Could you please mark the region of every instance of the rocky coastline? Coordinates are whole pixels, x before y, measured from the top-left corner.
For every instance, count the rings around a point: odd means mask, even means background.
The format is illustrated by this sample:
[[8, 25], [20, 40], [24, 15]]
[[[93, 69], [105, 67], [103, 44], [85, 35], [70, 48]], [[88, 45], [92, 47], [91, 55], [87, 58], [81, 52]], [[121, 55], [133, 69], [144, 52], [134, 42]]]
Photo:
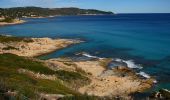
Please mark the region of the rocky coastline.
[[79, 43], [82, 42], [78, 40], [64, 39], [58, 39], [42, 38], [31, 38], [31, 39], [24, 41], [25, 40], [21, 41], [12, 41], [0, 43], [0, 54], [7, 53], [15, 54], [19, 56], [32, 57], [34, 57], [42, 55], [58, 50], [66, 47], [70, 45]]
[[[131, 69], [125, 66], [120, 66], [114, 67], [110, 69], [107, 65], [111, 62], [111, 58], [99, 58], [95, 57], [94, 59], [90, 60], [79, 61], [75, 61], [69, 58], [55, 58], [47, 60], [40, 60], [36, 58], [32, 58], [38, 56], [58, 50], [69, 46], [73, 44], [81, 43], [82, 41], [78, 40], [66, 39], [62, 39], [40, 38], [22, 38], [14, 39], [17, 37], [5, 36], [1, 36], [0, 39], [0, 54], [13, 54], [31, 59], [32, 59], [33, 62], [36, 61], [43, 63], [47, 68], [55, 72], [58, 76], [50, 74], [50, 75], [43, 74], [34, 72], [27, 69], [20, 68], [16, 70], [19, 74], [23, 74], [40, 79], [44, 79], [54, 81], [59, 79], [62, 83], [66, 85], [71, 89], [81, 94], [86, 94], [90, 96], [105, 97], [111, 97], [109, 98], [118, 97], [126, 99], [124, 100], [129, 100], [132, 98], [128, 95], [138, 92], [142, 92], [152, 87], [154, 84], [155, 79], [151, 78], [153, 77], [147, 78], [142, 78], [138, 75]], [[63, 79], [62, 75], [67, 72], [68, 72], [72, 75], [73, 73], [77, 73], [79, 74], [75, 76], [78, 77], [80, 76], [84, 78], [68, 80], [70, 76], [67, 76], [68, 79]], [[54, 93], [51, 97], [45, 95], [49, 94], [47, 93], [40, 93], [42, 98], [43, 97], [48, 100], [55, 98], [56, 98], [56, 95], [62, 95], [57, 93], [54, 97]]]

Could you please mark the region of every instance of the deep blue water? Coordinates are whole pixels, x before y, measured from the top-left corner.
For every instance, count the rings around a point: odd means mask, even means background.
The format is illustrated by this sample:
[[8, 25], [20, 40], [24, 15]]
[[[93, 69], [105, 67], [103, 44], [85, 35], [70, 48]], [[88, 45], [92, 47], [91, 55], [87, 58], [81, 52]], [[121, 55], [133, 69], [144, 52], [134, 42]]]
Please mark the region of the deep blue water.
[[76, 38], [81, 39], [86, 41], [86, 42], [52, 53], [48, 55], [43, 56], [43, 58], [50, 58], [62, 56], [71, 56], [79, 52], [86, 52], [92, 55], [103, 57], [119, 58], [127, 60], [132, 59], [138, 64], [140, 64], [144, 67], [142, 70], [156, 78], [158, 82], [155, 88], [166, 88], [170, 89], [170, 14], [120, 14], [112, 16], [110, 15], [94, 16], [61, 16], [53, 18], [33, 19], [26, 19], [27, 23], [19, 25], [0, 27], [0, 34], [8, 34], [16, 36], [37, 37], [65, 38]]

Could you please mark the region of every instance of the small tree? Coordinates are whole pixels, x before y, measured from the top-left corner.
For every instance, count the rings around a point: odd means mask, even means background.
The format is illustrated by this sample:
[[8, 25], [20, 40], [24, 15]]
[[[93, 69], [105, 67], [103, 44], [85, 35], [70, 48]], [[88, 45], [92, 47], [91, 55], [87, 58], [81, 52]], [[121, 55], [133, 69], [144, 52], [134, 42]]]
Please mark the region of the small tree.
[[13, 18], [9, 17], [6, 17], [3, 21], [3, 22], [12, 23], [14, 21]]

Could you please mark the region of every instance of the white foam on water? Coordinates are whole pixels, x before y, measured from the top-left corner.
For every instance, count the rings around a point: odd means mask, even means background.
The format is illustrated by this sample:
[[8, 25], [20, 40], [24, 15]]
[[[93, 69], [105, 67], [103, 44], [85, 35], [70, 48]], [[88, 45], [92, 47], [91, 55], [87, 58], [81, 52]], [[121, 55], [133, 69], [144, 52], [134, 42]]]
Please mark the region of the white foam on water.
[[[114, 60], [118, 62], [122, 62], [126, 63], [128, 68], [129, 68], [136, 69], [134, 68], [142, 69], [143, 67], [139, 65], [135, 64], [136, 63], [132, 60], [125, 60], [117, 58], [115, 59]], [[87, 57], [91, 58], [104, 59], [96, 56], [93, 56], [87, 53], [82, 53], [82, 55]]]
[[141, 71], [142, 72], [137, 73], [137, 74], [142, 76], [146, 78], [151, 78], [151, 76], [150, 75], [146, 73]]
[[115, 61], [119, 62], [123, 62], [123, 60], [118, 58], [116, 58]]
[[[143, 76], [143, 77], [148, 79], [152, 77], [150, 75], [146, 73], [141, 71], [142, 72], [136, 73], [139, 75]], [[155, 83], [155, 84], [159, 82], [156, 80], [154, 80], [153, 83]]]
[[87, 53], [82, 53], [82, 55], [87, 57], [92, 58], [102, 59], [104, 59], [96, 56], [93, 56]]
[[122, 61], [126, 63], [129, 68], [137, 68], [142, 69], [142, 66], [135, 64], [136, 63], [132, 60], [128, 60], [126, 61]]
[[[128, 68], [134, 69], [139, 68], [137, 69], [142, 69], [143, 67], [137, 64], [134, 64], [136, 63], [132, 60], [125, 60], [117, 58], [112, 60], [122, 63], [120, 62], [125, 63], [126, 63]], [[136, 74], [140, 75], [143, 76], [143, 77], [148, 79], [152, 77], [148, 74], [144, 72], [140, 71], [140, 72]], [[82, 53], [82, 55], [87, 57], [91, 58], [104, 59], [96, 56], [93, 56], [87, 53]], [[154, 83], [157, 83], [157, 80], [154, 80]]]
[[155, 83], [158, 83], [157, 80], [152, 81]]
[[114, 60], [118, 62], [122, 62], [126, 63], [128, 68], [129, 68], [136, 69], [134, 68], [142, 69], [143, 67], [139, 65], [135, 64], [136, 63], [132, 60], [125, 60], [117, 58], [115, 59]]

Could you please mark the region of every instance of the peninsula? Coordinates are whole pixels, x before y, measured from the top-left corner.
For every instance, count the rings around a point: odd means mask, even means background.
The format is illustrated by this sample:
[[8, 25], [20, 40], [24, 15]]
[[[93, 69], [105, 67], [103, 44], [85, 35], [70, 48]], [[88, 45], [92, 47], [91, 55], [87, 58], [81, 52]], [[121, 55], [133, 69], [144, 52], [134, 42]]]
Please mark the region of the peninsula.
[[21, 24], [26, 22], [26, 21], [18, 19], [8, 18], [1, 17], [0, 20], [0, 26], [10, 25]]
[[33, 7], [15, 7], [13, 8], [0, 8], [0, 26], [9, 25], [20, 24], [25, 22], [26, 21], [20, 19], [23, 18], [40, 18], [51, 17], [67, 15], [110, 15], [114, 14], [112, 12], [102, 11], [94, 9], [86, 9], [72, 8], [74, 7], [70, 8], [49, 8]]
[[170, 15], [170, 10], [169, 8], [170, 0], [97, 0], [0, 0], [0, 100], [170, 100]]
[[49, 17], [63, 15], [112, 15], [115, 13], [108, 11], [104, 11], [93, 9], [83, 9], [71, 7], [69, 8], [49, 8], [33, 7], [15, 7], [13, 8], [0, 8], [0, 17], [5, 16], [11, 17], [14, 18], [34, 18]]
[[63, 48], [73, 44], [79, 43], [82, 41], [78, 40], [64, 39], [58, 39], [42, 38], [21, 38], [17, 37], [5, 36], [0, 35], [0, 54], [8, 53], [15, 54], [19, 56], [33, 57], [41, 55], [55, 51]]
[[49, 100], [55, 99], [68, 100], [72, 99], [79, 98], [78, 100], [81, 100], [85, 98], [89, 98], [88, 100], [104, 99], [108, 98], [113, 99], [118, 97], [124, 99], [131, 99], [130, 94], [137, 92], [141, 92], [147, 89], [151, 88], [154, 83], [154, 78], [147, 78], [149, 79], [142, 78], [138, 75], [132, 70], [125, 66], [118, 66], [108, 70], [108, 65], [112, 60], [109, 58], [104, 58], [100, 59], [96, 58], [89, 60], [74, 60], [70, 58], [57, 58], [46, 60], [41, 60], [33, 57], [52, 52], [62, 48], [64, 48], [70, 45], [82, 42], [79, 40], [61, 39], [39, 38], [26, 38], [6, 36], [0, 36], [0, 57], [1, 61], [0, 66], [0, 89], [4, 97], [27, 98], [32, 99], [39, 98]]

